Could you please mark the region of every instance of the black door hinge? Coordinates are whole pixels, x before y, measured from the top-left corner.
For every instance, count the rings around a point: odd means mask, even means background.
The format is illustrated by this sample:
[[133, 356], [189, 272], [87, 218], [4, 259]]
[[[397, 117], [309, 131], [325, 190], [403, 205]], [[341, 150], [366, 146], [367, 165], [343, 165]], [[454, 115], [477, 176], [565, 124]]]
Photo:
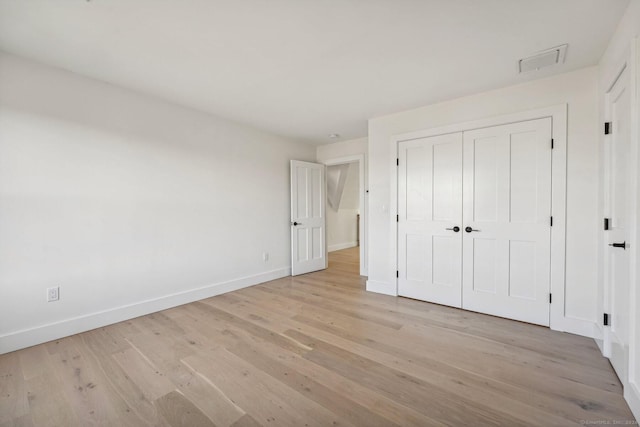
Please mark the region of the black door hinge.
[[397, 166], [399, 166], [399, 158], [397, 158]]
[[609, 324], [609, 315], [606, 313], [604, 313], [603, 318], [603, 322], [604, 326], [608, 326]]
[[397, 218], [397, 222], [399, 222], [399, 215], [398, 213], [396, 220]]
[[612, 131], [612, 123], [610, 122], [605, 122], [604, 127], [604, 131], [605, 135], [609, 135]]
[[396, 277], [399, 278], [399, 272], [397, 269], [396, 273]]
[[604, 231], [609, 230], [609, 220], [610, 222], [609, 218], [604, 218]]
[[552, 301], [552, 295], [553, 294], [549, 293], [549, 302], [551, 305]]
[[551, 149], [554, 149], [554, 140], [552, 137], [551, 142]]
[[553, 226], [553, 216], [551, 216], [550, 219], [550, 226]]

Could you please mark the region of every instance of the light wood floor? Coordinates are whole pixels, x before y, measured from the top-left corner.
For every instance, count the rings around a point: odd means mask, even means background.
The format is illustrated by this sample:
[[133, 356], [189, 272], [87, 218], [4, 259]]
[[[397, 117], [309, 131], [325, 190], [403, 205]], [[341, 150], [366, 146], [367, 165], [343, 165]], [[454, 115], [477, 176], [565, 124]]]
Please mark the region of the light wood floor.
[[182, 426], [419, 426], [440, 425], [569, 426], [604, 420], [634, 420], [621, 394], [621, 386], [607, 360], [600, 355], [593, 340], [525, 324], [401, 298], [365, 293], [363, 281], [358, 275], [356, 248], [330, 253], [330, 268], [322, 272], [279, 280], [0, 356], [0, 426]]

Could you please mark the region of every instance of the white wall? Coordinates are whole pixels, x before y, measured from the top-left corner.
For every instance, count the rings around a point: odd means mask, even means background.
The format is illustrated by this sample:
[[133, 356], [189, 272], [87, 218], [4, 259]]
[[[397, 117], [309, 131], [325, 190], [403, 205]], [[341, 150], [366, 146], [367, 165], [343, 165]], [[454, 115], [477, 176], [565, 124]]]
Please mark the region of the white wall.
[[323, 163], [326, 161], [355, 155], [366, 155], [368, 151], [368, 138], [360, 138], [357, 139], [342, 141], [324, 145], [320, 145], [316, 147], [316, 158], [318, 162]]
[[[229, 290], [290, 274], [289, 159], [315, 160], [314, 148], [104, 83], [1, 53], [0, 70], [0, 353]], [[46, 303], [45, 288], [60, 285], [60, 302]], [[269, 262], [262, 262], [262, 252], [269, 252]]]
[[[635, 153], [631, 163], [635, 165], [636, 187], [634, 212], [635, 222], [631, 227], [634, 234], [630, 237], [632, 262], [630, 267], [631, 273], [630, 317], [629, 374], [628, 383], [624, 391], [626, 399], [636, 418], [640, 420], [640, 251], [637, 246], [640, 241], [640, 150], [640, 136], [639, 132], [640, 114], [640, 99], [637, 91], [640, 86], [640, 44], [637, 40], [640, 35], [640, 0], [632, 0], [609, 44], [599, 64], [599, 127], [605, 122], [605, 110], [606, 94], [620, 71], [620, 67], [626, 62], [632, 83], [633, 102], [635, 109], [632, 113], [635, 117], [635, 121], [632, 125], [634, 142], [632, 143]], [[604, 232], [600, 230], [598, 244], [598, 296], [597, 301], [598, 323], [596, 340], [604, 351], [607, 346], [602, 342], [605, 337], [602, 314], [611, 308], [606, 305], [604, 295], [604, 249], [606, 244]], [[599, 218], [604, 218], [604, 196], [603, 187], [604, 155], [601, 156], [599, 179], [600, 184], [599, 195], [601, 200]], [[601, 153], [604, 154], [604, 136], [600, 127], [598, 131]], [[628, 199], [633, 200], [635, 195], [630, 194]]]
[[390, 144], [392, 135], [431, 128], [568, 103], [568, 133], [567, 234], [566, 299], [565, 316], [576, 321], [583, 327], [579, 330], [591, 330], [596, 318], [596, 250], [598, 218], [597, 180], [598, 152], [597, 67], [591, 67], [581, 70], [502, 89], [482, 93], [387, 116], [371, 119], [369, 123], [369, 269], [368, 289], [395, 294], [395, 270], [392, 266], [395, 255], [392, 251], [392, 237], [390, 209], [390, 176], [395, 167], [395, 155]]
[[[359, 213], [359, 170], [358, 163], [349, 163], [347, 170], [347, 176], [338, 209], [334, 209], [327, 204], [327, 243], [329, 252], [352, 247], [357, 246], [357, 216]], [[336, 166], [328, 166], [328, 169], [338, 167]]]

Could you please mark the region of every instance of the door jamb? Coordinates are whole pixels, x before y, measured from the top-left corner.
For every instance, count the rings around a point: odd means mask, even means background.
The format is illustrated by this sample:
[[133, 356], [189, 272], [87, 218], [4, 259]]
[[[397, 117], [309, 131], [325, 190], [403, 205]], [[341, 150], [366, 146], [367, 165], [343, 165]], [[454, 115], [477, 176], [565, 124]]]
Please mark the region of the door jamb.
[[[393, 135], [390, 141], [390, 164], [391, 162], [389, 217], [391, 233], [391, 258], [389, 262], [393, 269], [398, 270], [398, 236], [396, 218], [398, 211], [398, 171], [397, 166], [398, 144], [403, 141], [508, 124], [523, 121], [545, 118], [551, 118], [554, 144], [552, 155], [552, 206], [553, 226], [551, 230], [551, 270], [550, 291], [554, 297], [550, 309], [550, 328], [554, 330], [565, 331], [587, 336], [591, 336], [593, 331], [593, 323], [572, 317], [566, 314], [565, 308], [566, 210], [567, 154], [567, 103], [554, 106], [460, 123], [412, 132]], [[395, 277], [395, 293], [397, 296], [398, 282]]]

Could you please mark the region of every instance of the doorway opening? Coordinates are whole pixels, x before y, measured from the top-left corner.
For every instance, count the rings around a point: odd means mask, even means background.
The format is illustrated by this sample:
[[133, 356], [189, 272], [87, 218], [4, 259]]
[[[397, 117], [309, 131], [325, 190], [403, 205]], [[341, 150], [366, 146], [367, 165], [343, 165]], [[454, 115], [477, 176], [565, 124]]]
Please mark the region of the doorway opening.
[[[327, 190], [326, 211], [326, 232], [327, 252], [334, 253], [341, 251], [349, 252], [353, 261], [353, 255], [357, 256], [359, 275], [366, 275], [365, 256], [365, 233], [364, 196], [365, 192], [364, 179], [364, 156], [354, 156], [326, 161], [326, 186]], [[329, 257], [330, 262], [337, 257]]]

